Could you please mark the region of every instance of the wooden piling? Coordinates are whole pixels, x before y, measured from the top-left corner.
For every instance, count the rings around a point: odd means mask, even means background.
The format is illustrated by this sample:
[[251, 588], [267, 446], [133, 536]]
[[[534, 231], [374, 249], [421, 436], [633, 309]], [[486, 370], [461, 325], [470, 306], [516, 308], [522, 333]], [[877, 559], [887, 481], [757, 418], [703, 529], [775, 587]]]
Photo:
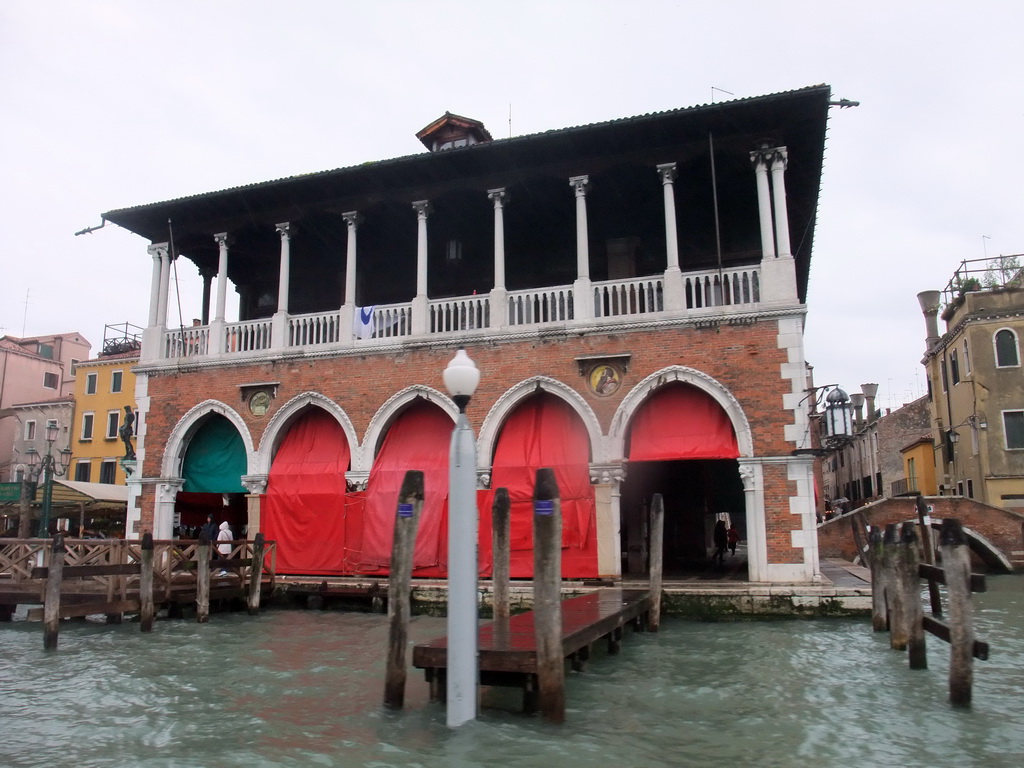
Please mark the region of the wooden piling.
[[265, 555], [265, 538], [263, 533], [257, 533], [252, 543], [252, 556], [250, 570], [250, 577], [247, 606], [248, 615], [256, 615], [260, 610], [262, 577]]
[[949, 610], [950, 645], [949, 692], [951, 704], [965, 707], [970, 706], [972, 697], [974, 638], [973, 621], [970, 601], [971, 591], [970, 556], [960, 521], [953, 518], [944, 519], [940, 532], [940, 549], [945, 576]]
[[901, 556], [899, 549], [899, 526], [894, 523], [887, 525], [883, 541], [884, 552], [883, 567], [886, 571], [885, 582], [889, 615], [890, 647], [895, 650], [906, 650], [909, 640], [909, 629], [907, 613], [907, 597], [905, 593], [907, 579], [904, 573], [905, 561]]
[[141, 545], [141, 555], [139, 588], [140, 610], [140, 628], [143, 633], [152, 631], [155, 613], [153, 590], [154, 576], [154, 547], [153, 538], [151, 532], [146, 532], [143, 537]]
[[662, 494], [656, 493], [653, 497], [650, 514], [650, 560], [649, 573], [652, 604], [646, 629], [650, 632], [658, 632], [660, 625], [660, 615], [662, 591], [663, 558], [664, 514], [664, 504]]
[[510, 616], [510, 500], [507, 488], [502, 487], [496, 490], [492, 506], [492, 541], [493, 563], [492, 575], [493, 591], [493, 617], [495, 621], [507, 621]]
[[[927, 505], [923, 496], [919, 495], [916, 498], [916, 506], [921, 533], [923, 557], [924, 562], [929, 565], [935, 565], [935, 552], [933, 532]], [[932, 615], [937, 617], [942, 615], [941, 598], [938, 583], [930, 579], [928, 580], [930, 604]]]
[[883, 570], [884, 548], [881, 527], [875, 526], [870, 529], [868, 536], [869, 541], [872, 596], [872, 627], [875, 632], [885, 632], [888, 628], [888, 621]]
[[210, 550], [211, 544], [205, 532], [201, 532], [196, 551], [197, 565], [197, 590], [196, 595], [197, 613], [197, 623], [208, 623], [209, 613], [210, 583]]
[[537, 702], [543, 718], [554, 723], [563, 723], [565, 718], [564, 663], [561, 640], [562, 628], [561, 601], [561, 507], [559, 491], [552, 468], [537, 469], [534, 496], [533, 532], [534, 536], [534, 616], [537, 663]]
[[60, 623], [60, 608], [61, 586], [66, 549], [62, 534], [58, 533], [53, 539], [50, 554], [45, 591], [44, 606], [44, 649], [50, 650], [57, 648]]
[[390, 564], [388, 600], [389, 640], [387, 658], [384, 703], [386, 707], [399, 709], [403, 707], [407, 669], [406, 655], [411, 607], [410, 599], [412, 566], [418, 520], [422, 509], [424, 494], [424, 475], [422, 471], [408, 470], [399, 493]]
[[903, 581], [902, 591], [907, 632], [907, 645], [910, 669], [926, 669], [927, 665], [921, 596], [916, 528], [914, 522], [903, 523], [897, 556], [901, 562], [899, 571]]

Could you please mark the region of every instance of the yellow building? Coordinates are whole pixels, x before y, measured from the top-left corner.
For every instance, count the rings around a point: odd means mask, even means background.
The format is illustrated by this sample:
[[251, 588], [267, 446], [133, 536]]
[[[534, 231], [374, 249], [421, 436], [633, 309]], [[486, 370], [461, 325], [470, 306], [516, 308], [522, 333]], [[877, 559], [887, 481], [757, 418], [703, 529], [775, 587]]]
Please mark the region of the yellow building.
[[905, 492], [916, 492], [925, 496], [932, 496], [937, 495], [938, 489], [935, 470], [934, 452], [934, 445], [931, 437], [922, 437], [900, 450], [903, 459], [905, 483]]
[[[126, 446], [119, 433], [126, 414], [126, 407], [130, 408], [132, 415], [137, 419], [137, 410], [135, 402], [135, 376], [131, 368], [139, 362], [138, 349], [127, 349], [76, 364], [74, 422], [70, 431], [71, 464], [66, 478], [73, 481], [126, 485], [126, 475], [119, 462], [126, 454]], [[133, 425], [133, 431], [138, 431], [137, 421]]]

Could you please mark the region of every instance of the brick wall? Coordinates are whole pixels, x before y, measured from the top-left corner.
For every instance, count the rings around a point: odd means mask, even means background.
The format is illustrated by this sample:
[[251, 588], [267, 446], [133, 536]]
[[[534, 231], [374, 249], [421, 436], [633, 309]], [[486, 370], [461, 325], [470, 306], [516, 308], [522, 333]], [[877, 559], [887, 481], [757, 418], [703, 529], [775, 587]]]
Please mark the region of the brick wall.
[[[609, 334], [565, 334], [529, 340], [489, 342], [467, 348], [481, 371], [481, 382], [468, 413], [474, 429], [478, 430], [492, 405], [512, 386], [537, 374], [556, 379], [580, 393], [594, 411], [605, 434], [621, 401], [645, 376], [671, 365], [688, 366], [716, 379], [732, 393], [746, 413], [752, 432], [755, 456], [787, 456], [795, 445], [784, 438], [784, 426], [793, 421], [792, 413], [783, 410], [783, 396], [793, 385], [780, 374], [787, 352], [778, 348], [778, 322], [763, 321], [752, 324], [706, 328], [680, 327]], [[318, 391], [345, 409], [361, 441], [373, 416], [392, 395], [415, 383], [444, 391], [442, 372], [453, 355], [453, 348], [412, 347], [397, 353], [295, 360], [150, 374], [143, 477], [159, 477], [167, 436], [185, 413], [202, 401], [216, 399], [236, 409], [246, 422], [256, 446], [276, 409], [303, 392]], [[803, 550], [792, 548], [791, 530], [799, 527], [799, 518], [790, 513], [789, 497], [796, 492], [795, 484], [787, 480], [784, 464], [765, 466], [765, 495], [770, 562], [797, 563], [803, 561]], [[575, 357], [630, 354], [630, 358], [618, 390], [611, 397], [599, 397], [590, 392]], [[258, 419], [244, 407], [240, 386], [270, 381], [281, 382], [268, 414]], [[153, 496], [147, 493], [142, 498], [143, 529], [152, 522]]]

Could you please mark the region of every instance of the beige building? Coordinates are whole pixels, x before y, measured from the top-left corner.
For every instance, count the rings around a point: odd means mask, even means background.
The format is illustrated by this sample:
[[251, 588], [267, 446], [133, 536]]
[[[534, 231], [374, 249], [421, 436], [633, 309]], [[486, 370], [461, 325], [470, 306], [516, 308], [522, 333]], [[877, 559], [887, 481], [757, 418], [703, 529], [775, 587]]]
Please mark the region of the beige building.
[[[1007, 509], [1024, 509], [1024, 369], [1021, 365], [1020, 337], [1024, 331], [1024, 291], [1018, 255], [989, 260], [963, 261], [944, 291], [926, 291], [917, 295], [928, 326], [924, 360], [929, 382], [936, 475], [941, 495], [961, 495]], [[938, 327], [940, 312], [946, 330], [940, 335]]]

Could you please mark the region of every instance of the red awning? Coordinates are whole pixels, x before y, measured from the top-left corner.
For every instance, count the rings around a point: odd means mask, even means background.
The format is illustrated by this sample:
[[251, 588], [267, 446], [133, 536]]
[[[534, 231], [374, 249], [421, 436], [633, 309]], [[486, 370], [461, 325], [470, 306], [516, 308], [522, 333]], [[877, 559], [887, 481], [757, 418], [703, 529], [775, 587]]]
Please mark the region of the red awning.
[[631, 423], [630, 442], [627, 454], [630, 461], [656, 461], [690, 459], [734, 459], [740, 456], [733, 426], [724, 410], [710, 395], [691, 385], [673, 384], [658, 390], [643, 404]]

